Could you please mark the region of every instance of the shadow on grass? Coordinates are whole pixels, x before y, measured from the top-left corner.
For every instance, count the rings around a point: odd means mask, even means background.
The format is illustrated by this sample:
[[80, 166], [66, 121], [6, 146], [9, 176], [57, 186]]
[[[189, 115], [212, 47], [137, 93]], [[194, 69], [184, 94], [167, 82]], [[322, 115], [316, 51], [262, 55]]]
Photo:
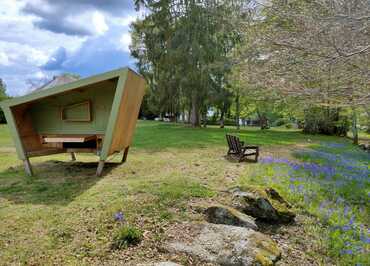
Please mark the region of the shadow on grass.
[[19, 204], [29, 203], [34, 204], [57, 205], [65, 205], [69, 203], [82, 193], [90, 188], [117, 166], [117, 163], [106, 163], [104, 169], [102, 178], [95, 175], [97, 163], [93, 162], [67, 162], [51, 160], [45, 162], [32, 164], [36, 174], [32, 177], [26, 176], [22, 165], [11, 167], [0, 173], [0, 198], [4, 198], [14, 203]]
[[238, 164], [246, 163], [250, 163], [255, 164], [259, 162], [254, 160], [254, 155], [244, 158], [242, 161], [239, 161], [239, 158], [235, 156], [231, 155], [223, 155], [224, 159], [231, 163]]

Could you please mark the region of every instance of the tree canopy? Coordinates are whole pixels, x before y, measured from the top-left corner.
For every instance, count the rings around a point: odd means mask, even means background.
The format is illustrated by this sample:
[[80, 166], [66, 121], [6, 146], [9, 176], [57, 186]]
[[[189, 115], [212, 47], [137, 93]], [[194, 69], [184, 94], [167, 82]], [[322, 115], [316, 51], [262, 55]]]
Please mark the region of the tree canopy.
[[220, 105], [227, 105], [226, 101], [220, 104], [220, 98], [225, 94], [228, 86], [227, 73], [231, 71], [230, 52], [240, 40], [240, 34], [235, 26], [237, 19], [232, 17], [241, 15], [243, 1], [212, 1], [208, 0], [200, 1], [171, 1], [167, 0], [157, 1], [149, 0], [145, 1], [138, 1], [138, 8], [145, 8], [148, 12], [144, 19], [136, 22], [132, 25], [132, 40], [131, 51], [133, 56], [138, 59], [138, 67], [140, 71], [149, 81], [149, 95], [154, 95], [153, 102], [159, 112], [166, 112], [175, 115], [186, 108], [190, 113], [192, 126], [200, 126], [200, 114], [211, 102]]
[[[341, 119], [351, 113], [353, 122], [357, 121], [357, 113], [368, 114], [370, 102], [370, 7], [367, 0], [271, 0], [267, 1], [245, 0], [226, 1], [204, 0], [136, 0], [136, 8], [146, 11], [144, 17], [132, 24], [132, 38], [131, 53], [137, 60], [138, 69], [145, 77], [149, 84], [145, 106], [154, 113], [170, 115], [175, 118], [180, 114], [187, 113], [193, 126], [199, 126], [201, 120], [207, 120], [207, 112], [212, 108], [218, 116], [222, 127], [225, 117], [233, 117], [238, 127], [240, 117], [254, 112], [262, 128], [267, 128], [269, 119], [280, 117], [292, 121], [307, 120], [309, 115], [315, 113], [313, 108], [320, 108], [326, 111], [319, 114], [332, 113], [324, 119]], [[339, 122], [334, 120], [332, 126]]]

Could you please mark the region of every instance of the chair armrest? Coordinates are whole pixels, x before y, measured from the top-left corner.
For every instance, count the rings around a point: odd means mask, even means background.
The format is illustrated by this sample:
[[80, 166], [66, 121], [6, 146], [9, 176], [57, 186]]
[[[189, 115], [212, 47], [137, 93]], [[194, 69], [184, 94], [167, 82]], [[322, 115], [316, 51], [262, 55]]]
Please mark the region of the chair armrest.
[[246, 145], [248, 146], [244, 146], [241, 148], [246, 149], [259, 149], [259, 146]]

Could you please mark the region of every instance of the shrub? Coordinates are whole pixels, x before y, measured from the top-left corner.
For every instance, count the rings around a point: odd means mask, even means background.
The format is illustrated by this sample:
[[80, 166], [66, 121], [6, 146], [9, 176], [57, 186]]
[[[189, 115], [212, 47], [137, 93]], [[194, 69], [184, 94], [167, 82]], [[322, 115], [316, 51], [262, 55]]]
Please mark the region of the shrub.
[[141, 241], [143, 237], [143, 232], [139, 229], [135, 227], [127, 225], [119, 229], [119, 230], [116, 234], [113, 240], [112, 247], [112, 249], [122, 249], [139, 244]]
[[313, 134], [317, 134], [317, 133], [321, 134], [341, 136], [346, 136], [347, 132], [349, 129], [349, 124], [348, 117], [344, 116], [340, 114], [340, 108], [316, 107], [312, 107], [305, 110], [304, 117], [305, 121], [304, 122], [304, 130], [303, 128], [304, 133]]
[[293, 123], [287, 123], [286, 125], [285, 123], [285, 128], [290, 129], [292, 129], [294, 127]]
[[273, 126], [274, 126], [278, 127], [286, 124], [290, 122], [286, 119], [284, 118], [280, 118], [278, 119], [273, 122]]

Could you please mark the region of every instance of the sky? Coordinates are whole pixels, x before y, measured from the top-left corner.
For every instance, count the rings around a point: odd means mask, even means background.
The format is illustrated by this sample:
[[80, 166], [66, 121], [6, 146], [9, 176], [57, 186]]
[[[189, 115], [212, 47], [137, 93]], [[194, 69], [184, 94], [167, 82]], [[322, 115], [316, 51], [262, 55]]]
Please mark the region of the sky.
[[134, 9], [133, 0], [0, 0], [0, 76], [7, 86], [7, 93], [12, 96], [24, 95], [30, 91], [31, 87], [50, 79], [54, 76], [63, 73], [71, 73], [78, 74], [84, 77], [126, 66], [133, 67], [135, 63], [134, 59], [130, 57], [129, 48], [131, 41], [129, 26], [139, 15]]

